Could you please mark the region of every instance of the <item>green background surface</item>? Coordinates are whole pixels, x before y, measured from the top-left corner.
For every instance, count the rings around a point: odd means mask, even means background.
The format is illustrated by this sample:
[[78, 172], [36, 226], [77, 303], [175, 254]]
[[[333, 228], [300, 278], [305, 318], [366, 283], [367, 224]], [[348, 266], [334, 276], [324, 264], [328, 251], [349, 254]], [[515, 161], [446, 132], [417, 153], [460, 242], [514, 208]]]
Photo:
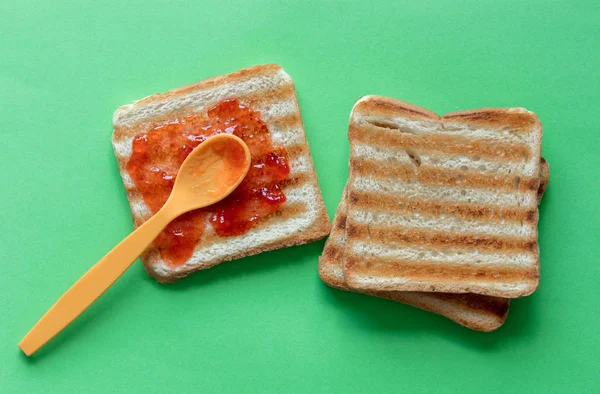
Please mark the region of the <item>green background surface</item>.
[[[374, 2], [257, 1], [237, 4], [229, 1], [123, 1], [71, 2], [10, 0], [0, 5], [0, 204], [0, 392], [275, 392], [600, 392], [599, 246], [599, 129], [600, 10], [598, 1], [434, 1]], [[540, 289], [532, 296], [513, 302], [506, 325], [494, 333], [475, 333], [441, 317], [400, 304], [327, 288], [317, 277], [317, 260], [324, 242], [272, 252], [221, 265], [166, 287], [153, 282], [136, 263], [97, 303], [33, 358], [26, 359], [16, 344], [53, 302], [111, 247], [133, 230], [128, 205], [110, 143], [112, 112], [119, 106], [150, 94], [249, 66], [270, 62], [281, 64], [295, 81], [303, 117], [328, 211], [333, 215], [347, 176], [347, 120], [354, 101], [367, 93], [400, 98], [440, 113], [489, 106], [522, 106], [537, 112], [544, 125], [543, 153], [551, 165], [551, 183], [541, 208], [540, 235], [542, 274]]]

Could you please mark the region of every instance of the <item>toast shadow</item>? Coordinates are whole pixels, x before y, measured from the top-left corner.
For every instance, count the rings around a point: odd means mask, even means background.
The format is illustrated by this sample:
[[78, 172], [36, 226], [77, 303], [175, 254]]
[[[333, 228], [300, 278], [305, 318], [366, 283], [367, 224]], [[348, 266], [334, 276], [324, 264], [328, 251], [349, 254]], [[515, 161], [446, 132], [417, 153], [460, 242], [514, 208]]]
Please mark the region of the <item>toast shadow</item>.
[[528, 297], [512, 301], [508, 317], [504, 325], [495, 331], [491, 332], [479, 332], [468, 329], [442, 316], [397, 302], [363, 294], [349, 292], [331, 288], [323, 284], [322, 289], [323, 297], [335, 305], [336, 312], [340, 315], [340, 329], [351, 326], [355, 329], [373, 331], [397, 332], [400, 337], [409, 332], [421, 331], [445, 339], [464, 347], [486, 352], [492, 352], [497, 349], [509, 346], [517, 346], [523, 342], [529, 341], [536, 333], [536, 327], [540, 326], [535, 321], [536, 301], [534, 297]]
[[307, 244], [266, 252], [236, 260], [225, 262], [209, 269], [197, 271], [189, 276], [179, 280], [175, 283], [161, 284], [144, 274], [145, 280], [152, 283], [157, 287], [164, 291], [178, 291], [187, 290], [207, 285], [213, 285], [219, 282], [235, 280], [248, 275], [257, 276], [271, 271], [284, 270], [291, 265], [295, 265], [307, 260], [308, 256], [314, 256], [315, 262], [322, 251], [324, 246], [324, 239]]

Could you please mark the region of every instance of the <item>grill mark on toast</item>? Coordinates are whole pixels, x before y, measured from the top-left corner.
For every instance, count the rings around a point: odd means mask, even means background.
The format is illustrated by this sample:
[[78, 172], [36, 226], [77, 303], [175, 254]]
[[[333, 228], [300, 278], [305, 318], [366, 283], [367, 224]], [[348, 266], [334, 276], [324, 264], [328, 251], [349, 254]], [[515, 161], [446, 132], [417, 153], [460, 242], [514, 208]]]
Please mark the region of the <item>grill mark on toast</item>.
[[287, 152], [290, 157], [304, 156], [308, 154], [309, 153], [308, 148], [306, 145], [302, 144], [296, 144], [294, 145], [288, 146], [285, 148]]
[[395, 99], [381, 96], [366, 96], [357, 101], [352, 111], [353, 114], [361, 114], [370, 115], [377, 114], [385, 116], [388, 115], [394, 115], [398, 116], [403, 114], [407, 114], [412, 118], [436, 120], [440, 119], [439, 115], [433, 112], [421, 107]]
[[383, 194], [395, 195], [409, 197], [426, 195], [428, 199], [453, 203], [457, 202], [459, 203], [500, 205], [511, 206], [524, 206], [533, 207], [537, 206], [537, 196], [533, 193], [497, 193], [493, 190], [481, 189], [459, 188], [442, 188], [435, 185], [425, 185], [414, 182], [406, 182], [396, 181], [389, 179], [384, 183], [370, 177], [358, 176], [351, 177], [349, 182], [352, 188], [356, 190], [361, 190], [375, 192], [379, 192]]
[[[537, 175], [536, 166], [532, 166], [530, 162], [517, 162], [497, 161], [492, 159], [476, 156], [466, 156], [462, 154], [453, 154], [427, 151], [419, 148], [418, 153], [422, 163], [431, 167], [443, 168], [447, 170], [464, 171], [473, 171], [480, 174], [496, 174], [528, 176]], [[374, 147], [357, 143], [352, 146], [351, 153], [351, 157], [358, 159], [364, 159], [379, 162], [384, 162], [397, 165], [402, 164], [408, 164], [408, 160], [405, 156], [398, 154], [402, 151], [393, 146], [383, 147]]]
[[276, 87], [278, 88], [260, 91], [238, 97], [241, 103], [249, 106], [254, 110], [260, 112], [262, 108], [295, 98], [296, 97], [295, 86], [291, 81], [283, 85]]
[[284, 115], [278, 118], [269, 119], [265, 121], [269, 127], [269, 128], [286, 129], [300, 128], [303, 126], [301, 118], [299, 113], [293, 113], [288, 115]]
[[[140, 131], [131, 132], [119, 130], [119, 135], [120, 141], [113, 137], [113, 142], [116, 144], [121, 144], [125, 143], [124, 139], [128, 137], [132, 137], [142, 132]], [[286, 115], [284, 115], [280, 118], [276, 118], [272, 121], [267, 122], [268, 124], [274, 122], [278, 123], [281, 119], [282, 124], [293, 121]], [[303, 151], [308, 154], [308, 148], [306, 145], [303, 150], [298, 147], [305, 145], [301, 144], [295, 144], [290, 146], [291, 149], [296, 149], [297, 153]], [[123, 155], [115, 151], [115, 155], [118, 160], [129, 160], [129, 155]], [[115, 137], [117, 132], [117, 128], [115, 128]], [[295, 125], [289, 123], [291, 127]], [[287, 146], [285, 150], [289, 149]], [[297, 126], [301, 126], [301, 122], [300, 124]]]
[[280, 182], [281, 187], [285, 189], [285, 188], [301, 186], [309, 182], [310, 182], [311, 178], [308, 173], [303, 173], [298, 174], [294, 176], [289, 177], [284, 180]]
[[[350, 158], [350, 167], [354, 175], [368, 176], [379, 179], [391, 177], [396, 180], [411, 181], [417, 181], [422, 184], [427, 185], [438, 185], [460, 187], [492, 189], [502, 189], [508, 191], [537, 192], [540, 181], [540, 177], [516, 176], [509, 176], [479, 173], [471, 171], [458, 171], [439, 168], [421, 164], [417, 166], [410, 166], [382, 162], [378, 162], [366, 159]], [[414, 168], [418, 166], [418, 171]]]
[[[294, 176], [290, 176], [284, 180], [279, 183], [284, 188], [301, 186], [311, 181], [311, 176], [307, 173], [303, 172], [298, 174]], [[133, 202], [144, 202], [143, 198], [136, 186], [130, 186], [126, 188], [129, 201]]]
[[335, 221], [334, 222], [334, 228], [340, 231], [345, 231], [346, 225], [346, 223], [347, 217], [345, 213], [337, 216]]
[[500, 236], [526, 238], [537, 237], [537, 229], [536, 222], [520, 223], [522, 222], [495, 222], [487, 220], [475, 220], [443, 215], [439, 216], [421, 215], [419, 214], [407, 215], [393, 211], [376, 212], [368, 210], [360, 210], [351, 208], [348, 214], [350, 221], [357, 224], [362, 223], [368, 224], [375, 227], [384, 226], [392, 228], [401, 228], [425, 231], [438, 231], [458, 233], [467, 233], [490, 236]]
[[143, 105], [158, 101], [166, 101], [172, 98], [195, 92], [201, 90], [206, 90], [229, 84], [235, 84], [252, 79], [279, 72], [283, 69], [279, 65], [273, 64], [262, 65], [246, 68], [229, 74], [211, 77], [198, 82], [173, 89], [165, 93], [156, 94], [136, 102], [135, 105]]
[[384, 118], [380, 118], [366, 117], [365, 120], [368, 123], [374, 126], [381, 128], [393, 130], [396, 132], [407, 133], [417, 135], [417, 133], [407, 126], [398, 124], [390, 120]]
[[492, 143], [480, 140], [470, 139], [459, 136], [450, 136], [432, 133], [417, 135], [396, 132], [388, 129], [383, 129], [367, 123], [362, 125], [351, 124], [349, 128], [349, 139], [354, 143], [358, 143], [367, 144], [373, 146], [388, 146], [392, 145], [400, 147], [410, 147], [414, 149], [422, 149], [450, 153], [457, 153], [471, 156], [476, 155], [494, 158], [499, 160], [516, 161], [528, 160], [531, 155], [530, 149], [526, 145], [496, 142]]
[[113, 143], [118, 143], [122, 141], [123, 141], [128, 134], [125, 128], [121, 127], [114, 127], [114, 130], [112, 135], [112, 139]]
[[496, 251], [522, 251], [535, 252], [537, 243], [535, 238], [529, 238], [498, 236], [474, 234], [460, 234], [442, 231], [409, 229], [401, 227], [377, 226], [355, 223], [351, 222], [347, 223], [346, 235], [348, 239], [357, 240], [366, 240], [370, 234], [369, 241], [387, 245], [391, 243], [398, 246], [406, 245], [443, 248], [450, 247], [454, 249], [466, 248]]
[[[289, 82], [284, 85], [253, 93], [230, 98], [238, 98], [242, 104], [250, 106], [253, 110], [260, 111], [269, 106], [295, 98], [295, 88], [293, 83]], [[151, 120], [145, 119], [143, 124], [139, 123], [125, 127], [115, 127], [112, 139], [115, 142], [121, 142], [125, 137], [140, 134], [174, 118], [178, 118], [201, 113], [205, 113], [208, 108], [205, 108], [205, 110], [186, 114], [172, 112], [158, 116], [152, 117]], [[273, 120], [264, 121], [268, 124], [275, 122], [288, 126], [295, 125], [301, 125], [300, 115], [296, 113], [281, 116]]]
[[437, 281], [448, 285], [448, 282], [470, 283], [477, 282], [494, 282], [513, 283], [534, 281], [540, 277], [537, 268], [505, 267], [491, 266], [481, 267], [448, 265], [434, 262], [420, 262], [392, 260], [370, 257], [362, 257], [358, 258], [347, 253], [346, 257], [347, 265], [352, 268], [352, 275], [388, 278], [396, 278], [400, 277], [407, 280], [426, 280], [431, 282], [431, 286], [435, 287]]
[[511, 132], [532, 132], [535, 128], [540, 127], [540, 123], [536, 115], [525, 110], [518, 111], [499, 108], [483, 108], [483, 109], [460, 111], [446, 114], [442, 118], [442, 122], [455, 122], [494, 128], [499, 130], [510, 129]]
[[[302, 215], [308, 211], [308, 207], [303, 202], [297, 202], [293, 203], [287, 203], [277, 211], [263, 218], [251, 231], [255, 231], [263, 229], [271, 225], [273, 221], [286, 221]], [[225, 238], [230, 238], [228, 237], [222, 237], [215, 234], [214, 231], [207, 230], [200, 241], [196, 246], [194, 250], [202, 249], [221, 242]]]
[[327, 244], [324, 249], [323, 253], [323, 257], [328, 260], [331, 261], [340, 261], [343, 256], [344, 250], [343, 248], [332, 242], [327, 242]]
[[503, 267], [531, 267], [538, 259], [537, 253], [529, 251], [524, 252], [500, 251], [485, 251], [474, 248], [454, 248], [450, 247], [440, 248], [427, 248], [410, 245], [393, 246], [361, 240], [354, 239], [352, 243], [345, 249], [355, 256], [375, 256], [380, 259], [404, 261], [410, 260], [410, 261], [427, 263], [432, 261], [436, 264], [442, 264], [456, 266], [492, 267], [496, 265]]
[[386, 212], [393, 211], [412, 214], [417, 213], [423, 213], [434, 216], [447, 215], [451, 215], [469, 219], [481, 219], [499, 221], [506, 220], [516, 222], [522, 221], [533, 222], [535, 217], [535, 209], [523, 207], [512, 207], [450, 203], [445, 203], [436, 201], [424, 200], [367, 192], [351, 191], [349, 196], [353, 209], [359, 209], [377, 212], [386, 211]]
[[540, 184], [539, 188], [537, 192], [538, 204], [541, 202], [544, 193], [548, 186], [549, 180], [549, 170], [550, 172], [549, 166], [546, 160], [542, 157], [541, 159], [540, 168]]

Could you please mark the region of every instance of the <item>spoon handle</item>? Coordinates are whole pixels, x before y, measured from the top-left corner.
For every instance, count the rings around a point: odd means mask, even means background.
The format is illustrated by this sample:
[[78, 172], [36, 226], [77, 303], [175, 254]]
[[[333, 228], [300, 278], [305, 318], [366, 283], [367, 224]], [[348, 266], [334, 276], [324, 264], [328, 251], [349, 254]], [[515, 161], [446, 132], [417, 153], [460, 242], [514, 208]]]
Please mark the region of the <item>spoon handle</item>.
[[179, 215], [165, 206], [153, 216], [110, 251], [61, 296], [58, 300], [35, 325], [19, 344], [22, 351], [28, 356], [32, 354], [57, 334], [77, 317], [99, 297], [129, 268], [138, 257], [171, 220]]

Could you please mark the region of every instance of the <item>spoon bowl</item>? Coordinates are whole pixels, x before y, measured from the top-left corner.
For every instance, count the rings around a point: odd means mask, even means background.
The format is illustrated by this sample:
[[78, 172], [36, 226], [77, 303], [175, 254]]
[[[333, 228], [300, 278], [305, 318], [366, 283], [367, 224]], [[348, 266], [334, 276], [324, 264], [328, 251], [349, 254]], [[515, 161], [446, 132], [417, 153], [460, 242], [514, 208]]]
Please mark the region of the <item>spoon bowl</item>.
[[[239, 138], [230, 134], [218, 134], [210, 138], [201, 144], [187, 157], [181, 166], [176, 178], [170, 197], [165, 205], [177, 204], [181, 209], [190, 210], [201, 208], [211, 205], [228, 196], [243, 180], [249, 169], [251, 161], [249, 147]], [[197, 149], [206, 144], [205, 149]]]

